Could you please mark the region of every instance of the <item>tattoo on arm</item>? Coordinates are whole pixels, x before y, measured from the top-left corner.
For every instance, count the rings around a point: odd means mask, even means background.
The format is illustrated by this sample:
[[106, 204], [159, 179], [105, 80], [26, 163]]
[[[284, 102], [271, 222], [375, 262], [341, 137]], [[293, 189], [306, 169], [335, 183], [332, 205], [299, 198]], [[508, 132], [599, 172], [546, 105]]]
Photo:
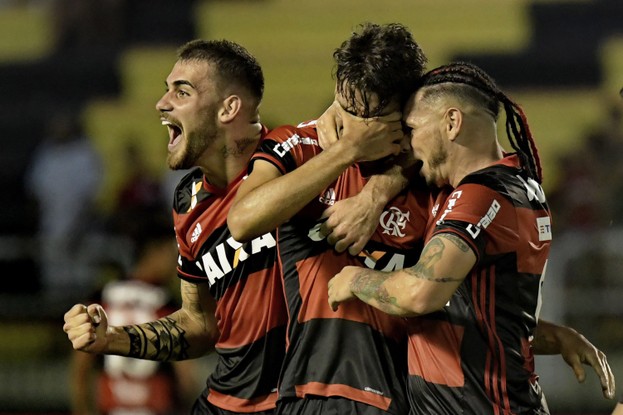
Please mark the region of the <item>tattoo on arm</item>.
[[185, 338], [185, 332], [182, 328], [178, 326], [176, 321], [168, 317], [166, 317], [154, 322], [138, 325], [127, 326], [123, 329], [128, 333], [130, 340], [130, 349], [129, 356], [141, 359], [160, 361], [168, 361], [183, 360], [189, 357], [187, 352], [189, 345]]
[[445, 245], [441, 239], [447, 240], [459, 248], [463, 252], [468, 252], [470, 248], [468, 244], [463, 241], [460, 237], [452, 234], [442, 234], [430, 240], [423, 251], [421, 255], [420, 259], [416, 265], [410, 268], [405, 269], [406, 273], [418, 278], [441, 283], [445, 283], [461, 281], [461, 278], [445, 277], [436, 277], [434, 274], [434, 267], [440, 260], [445, 249]]
[[359, 298], [363, 301], [369, 304], [376, 302], [378, 308], [383, 311], [388, 313], [393, 314], [397, 308], [402, 309], [398, 304], [396, 297], [391, 296], [383, 284], [391, 274], [385, 273], [379, 273], [372, 270], [362, 270], [355, 277], [351, 283], [351, 291]]
[[450, 233], [446, 233], [438, 236], [451, 242], [456, 246], [463, 252], [469, 252], [471, 248], [470, 247], [463, 239], [456, 235]]

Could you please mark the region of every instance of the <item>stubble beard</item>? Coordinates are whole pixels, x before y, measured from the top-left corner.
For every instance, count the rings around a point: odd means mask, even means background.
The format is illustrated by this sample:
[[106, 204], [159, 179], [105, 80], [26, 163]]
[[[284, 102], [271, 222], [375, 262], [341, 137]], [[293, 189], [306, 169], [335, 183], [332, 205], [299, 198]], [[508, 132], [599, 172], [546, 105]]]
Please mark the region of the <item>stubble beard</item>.
[[189, 134], [184, 137], [185, 143], [179, 154], [169, 153], [167, 156], [167, 164], [171, 170], [186, 170], [197, 166], [199, 158], [212, 146], [217, 139], [218, 135], [218, 131], [216, 123], [213, 119], [207, 122], [203, 130], [194, 134]]
[[448, 156], [447, 151], [439, 145], [431, 155], [429, 159], [427, 168], [428, 172], [425, 175], [425, 179], [429, 187], [430, 186], [440, 186], [441, 177], [439, 177], [440, 166], [446, 163]]

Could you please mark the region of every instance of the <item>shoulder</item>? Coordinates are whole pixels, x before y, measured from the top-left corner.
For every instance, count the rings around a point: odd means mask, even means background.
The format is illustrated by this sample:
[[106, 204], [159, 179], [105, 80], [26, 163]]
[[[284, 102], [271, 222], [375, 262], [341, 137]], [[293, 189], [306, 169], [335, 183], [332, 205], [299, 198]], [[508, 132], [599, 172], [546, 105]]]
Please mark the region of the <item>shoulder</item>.
[[196, 199], [201, 190], [203, 190], [203, 172], [198, 168], [192, 170], [182, 177], [175, 189], [174, 194], [173, 207], [176, 212], [185, 212], [189, 210], [189, 208], [193, 202], [193, 197]]
[[317, 137], [315, 120], [310, 122], [302, 123], [296, 126], [292, 125], [282, 125], [275, 128], [268, 132], [264, 137], [264, 139], [272, 140], [281, 142], [290, 140], [290, 141], [304, 138], [316, 140]]

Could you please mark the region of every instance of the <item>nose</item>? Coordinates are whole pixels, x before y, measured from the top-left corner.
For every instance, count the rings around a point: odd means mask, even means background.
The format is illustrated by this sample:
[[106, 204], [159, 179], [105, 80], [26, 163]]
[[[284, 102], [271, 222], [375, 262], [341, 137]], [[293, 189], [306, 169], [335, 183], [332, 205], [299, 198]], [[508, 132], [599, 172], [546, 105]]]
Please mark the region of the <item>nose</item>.
[[168, 91], [157, 101], [156, 105], [156, 109], [161, 112], [165, 111], [169, 111], [173, 108], [172, 107], [168, 98], [169, 93]]
[[410, 138], [409, 134], [405, 134], [400, 142], [401, 150], [402, 154], [411, 150]]

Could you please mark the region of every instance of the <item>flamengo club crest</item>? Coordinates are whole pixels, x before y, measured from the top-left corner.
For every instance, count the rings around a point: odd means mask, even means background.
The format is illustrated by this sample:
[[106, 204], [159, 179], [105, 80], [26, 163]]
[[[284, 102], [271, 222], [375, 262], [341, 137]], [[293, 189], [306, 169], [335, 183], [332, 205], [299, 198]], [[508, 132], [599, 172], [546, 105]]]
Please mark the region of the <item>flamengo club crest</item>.
[[409, 219], [410, 212], [407, 211], [406, 213], [395, 207], [390, 207], [389, 210], [384, 211], [380, 217], [379, 223], [384, 228], [383, 234], [387, 234], [393, 236], [405, 237], [405, 235], [403, 232]]

